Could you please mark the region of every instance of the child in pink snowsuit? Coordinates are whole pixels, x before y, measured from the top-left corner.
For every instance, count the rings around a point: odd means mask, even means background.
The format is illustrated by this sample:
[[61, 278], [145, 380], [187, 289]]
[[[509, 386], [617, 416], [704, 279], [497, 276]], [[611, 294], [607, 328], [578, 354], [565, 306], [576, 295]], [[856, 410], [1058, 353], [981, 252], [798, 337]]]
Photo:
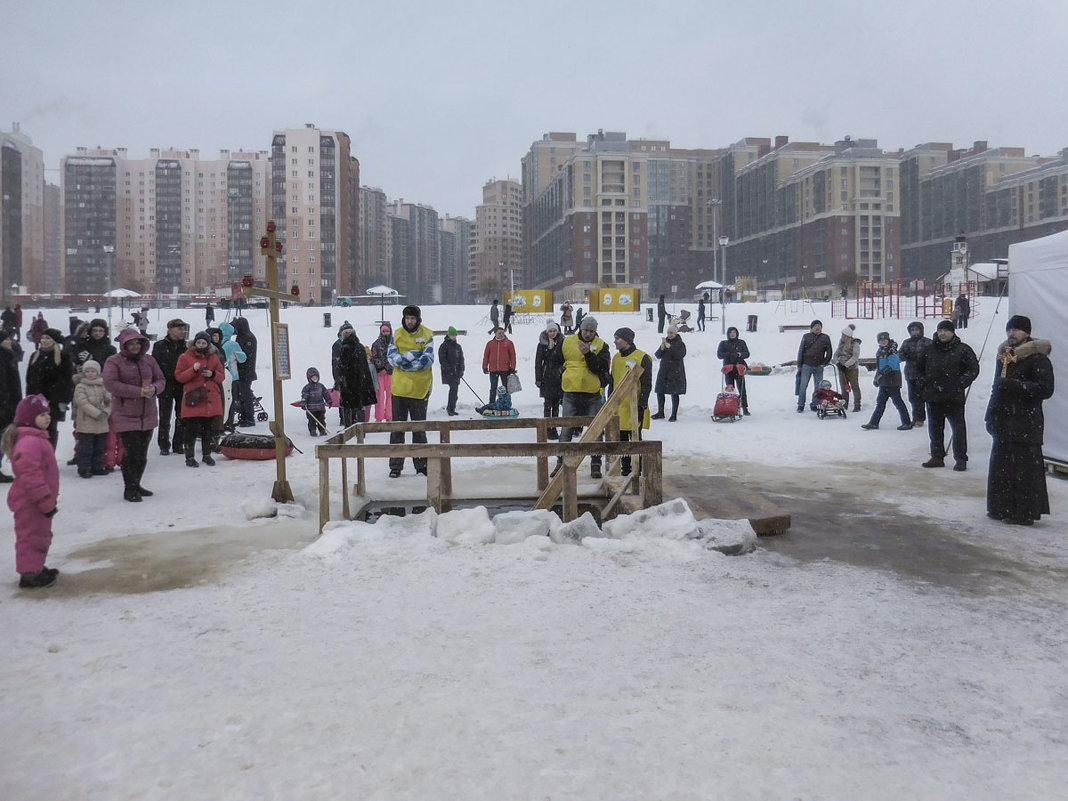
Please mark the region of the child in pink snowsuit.
[[59, 571], [45, 567], [45, 561], [53, 538], [52, 519], [57, 510], [56, 504], [59, 490], [59, 475], [56, 457], [49, 438], [50, 408], [48, 400], [42, 395], [29, 395], [18, 404], [13, 424], [3, 432], [3, 447], [10, 459], [15, 478], [7, 496], [7, 503], [14, 516], [16, 568], [21, 575], [19, 588], [35, 588], [48, 586], [54, 582]]

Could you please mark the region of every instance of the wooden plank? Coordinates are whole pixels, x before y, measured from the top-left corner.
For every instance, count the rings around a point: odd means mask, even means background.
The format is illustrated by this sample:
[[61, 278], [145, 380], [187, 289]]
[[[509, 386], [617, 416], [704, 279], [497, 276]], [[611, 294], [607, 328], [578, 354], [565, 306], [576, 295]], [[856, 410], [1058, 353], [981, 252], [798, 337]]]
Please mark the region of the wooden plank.
[[320, 458], [319, 463], [319, 532], [321, 533], [326, 524], [330, 518], [330, 498], [329, 475], [329, 460], [324, 458]]
[[657, 440], [644, 440], [640, 442], [606, 441], [601, 442], [594, 440], [586, 442], [584, 438], [567, 443], [554, 442], [538, 443], [534, 442], [518, 443], [405, 443], [401, 444], [371, 443], [362, 445], [322, 446], [324, 457], [336, 458], [347, 457], [381, 458], [392, 456], [408, 458], [435, 458], [502, 457], [589, 456], [592, 452], [616, 456], [627, 453], [645, 454], [662, 451], [662, 443]]
[[429, 458], [427, 461], [427, 505], [431, 507], [439, 514], [443, 512], [442, 475], [441, 462], [444, 460], [437, 458]]
[[342, 508], [344, 519], [349, 520], [351, 516], [350, 509], [348, 486], [348, 472], [347, 468], [348, 460], [343, 458], [341, 461], [341, 477], [342, 499]]
[[[662, 503], [663, 495], [662, 481], [663, 469], [662, 451], [658, 450], [642, 459], [640, 487], [643, 507], [647, 508]], [[673, 493], [669, 497], [676, 497]]]
[[791, 527], [790, 515], [750, 486], [726, 476], [698, 476], [672, 475], [662, 483], [669, 497], [682, 497], [686, 499], [692, 510], [699, 519], [706, 517], [720, 519], [747, 519], [758, 536], [783, 533]]

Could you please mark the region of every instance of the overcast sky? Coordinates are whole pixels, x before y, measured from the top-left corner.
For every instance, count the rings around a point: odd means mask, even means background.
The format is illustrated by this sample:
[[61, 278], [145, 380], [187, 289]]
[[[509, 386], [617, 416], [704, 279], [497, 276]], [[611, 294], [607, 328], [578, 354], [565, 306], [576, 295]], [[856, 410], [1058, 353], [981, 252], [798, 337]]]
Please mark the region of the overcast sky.
[[751, 135], [831, 142], [842, 137], [876, 138], [887, 151], [931, 141], [1025, 147], [1027, 154], [1053, 155], [1068, 144], [1068, 110], [1061, 93], [1068, 70], [1068, 4], [1061, 0], [832, 0], [768, 3], [677, 0], [660, 5], [638, 0], [413, 2], [229, 0], [157, 3], [4, 0], [0, 36], [0, 131], [16, 121], [45, 155], [48, 179], [59, 183], [59, 159], [79, 146], [127, 147], [131, 158], [146, 158], [150, 147], [199, 148], [203, 158], [216, 158], [220, 148], [268, 150], [273, 130], [308, 123], [349, 133], [365, 185], [381, 186], [389, 197], [432, 205], [442, 214], [473, 216], [486, 180], [520, 176], [520, 158], [547, 131], [625, 131], [630, 138], [669, 138], [675, 147], [720, 147]]

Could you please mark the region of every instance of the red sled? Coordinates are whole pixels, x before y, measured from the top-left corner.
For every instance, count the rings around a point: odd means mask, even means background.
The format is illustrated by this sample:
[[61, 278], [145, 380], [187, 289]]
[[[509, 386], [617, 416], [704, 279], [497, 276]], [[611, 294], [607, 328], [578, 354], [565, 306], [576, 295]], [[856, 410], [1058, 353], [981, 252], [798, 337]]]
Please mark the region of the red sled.
[[718, 422], [733, 422], [740, 418], [740, 397], [737, 392], [724, 392], [718, 393], [714, 408], [712, 419]]

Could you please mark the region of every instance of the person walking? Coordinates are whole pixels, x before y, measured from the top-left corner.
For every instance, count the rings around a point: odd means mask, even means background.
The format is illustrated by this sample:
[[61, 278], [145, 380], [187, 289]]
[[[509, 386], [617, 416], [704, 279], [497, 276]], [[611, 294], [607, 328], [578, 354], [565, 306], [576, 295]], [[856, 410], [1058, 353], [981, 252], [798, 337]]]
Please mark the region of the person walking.
[[73, 396], [73, 365], [69, 355], [64, 352], [60, 343], [63, 337], [59, 330], [48, 328], [39, 335], [38, 348], [30, 357], [26, 374], [26, 395], [41, 394], [49, 400], [51, 412], [48, 429], [49, 437], [54, 449], [58, 442], [58, 423], [66, 419], [66, 413]]
[[241, 381], [234, 383], [235, 397], [239, 404], [240, 416], [239, 427], [250, 427], [255, 426], [255, 398], [252, 385], [258, 376], [256, 370], [257, 346], [257, 338], [251, 331], [248, 319], [244, 317], [236, 317], [233, 322], [236, 340], [247, 358], [238, 364], [238, 373]]
[[505, 304], [503, 311], [503, 327], [508, 334], [512, 334], [512, 327], [513, 307], [510, 299]]
[[750, 352], [745, 341], [740, 338], [739, 330], [732, 326], [727, 329], [727, 339], [720, 342], [717, 351], [717, 356], [722, 362], [722, 371], [725, 377], [725, 382], [734, 386], [740, 397], [740, 402], [743, 416], [750, 416], [748, 404], [745, 375], [748, 371], [748, 366], [746, 361], [750, 356]]
[[7, 504], [14, 518], [16, 569], [20, 575], [19, 588], [34, 589], [48, 586], [55, 582], [58, 570], [47, 567], [45, 563], [53, 539], [52, 522], [58, 509], [59, 479], [58, 465], [48, 432], [50, 425], [50, 401], [41, 395], [33, 394], [22, 399], [14, 411], [13, 423], [5, 428], [0, 439], [0, 448], [12, 463], [15, 476], [7, 495]]
[[459, 384], [465, 373], [465, 365], [463, 349], [457, 340], [458, 333], [456, 327], [450, 326], [447, 331], [447, 335], [438, 350], [437, 356], [440, 367], [442, 383], [449, 387], [446, 409], [448, 416], [454, 416], [458, 415], [456, 408]]
[[[535, 383], [543, 400], [543, 417], [552, 418], [559, 416], [563, 393], [561, 386], [561, 381], [564, 370], [561, 329], [557, 323], [550, 321], [539, 337], [534, 363]], [[559, 433], [557, 427], [549, 427], [547, 431], [547, 439], [558, 439]]]
[[993, 439], [987, 482], [987, 516], [1014, 525], [1030, 526], [1044, 514], [1050, 514], [1045, 465], [1042, 450], [1044, 431], [1043, 401], [1052, 397], [1054, 390], [1054, 374], [1050, 354], [1052, 349], [1050, 341], [1033, 338], [1031, 318], [1014, 314], [1006, 325], [1007, 339], [999, 346], [993, 385], [985, 417], [986, 429]]
[[948, 319], [937, 324], [936, 338], [920, 358], [917, 367], [921, 379], [924, 399], [926, 403], [931, 458], [921, 466], [929, 468], [943, 467], [946, 450], [944, 439], [945, 424], [948, 418], [952, 431], [952, 445], [955, 462], [953, 469], [959, 471], [967, 470], [967, 435], [965, 408], [967, 389], [979, 374], [980, 368], [974, 350], [956, 336], [954, 324]]
[[507, 376], [515, 371], [517, 363], [516, 354], [513, 342], [506, 337], [505, 330], [499, 326], [495, 331], [492, 339], [487, 342], [484, 351], [482, 366], [483, 372], [490, 377], [489, 398], [496, 398], [498, 382], [507, 380]]
[[675, 325], [670, 323], [666, 330], [666, 335], [653, 355], [661, 362], [657, 374], [655, 389], [658, 405], [657, 413], [652, 415], [652, 419], [665, 419], [666, 396], [671, 395], [672, 409], [668, 422], [676, 422], [681, 396], [687, 393], [687, 383], [684, 360], [686, 355], [686, 346]]
[[[175, 376], [178, 360], [187, 350], [186, 337], [190, 326], [180, 318], [173, 318], [167, 322], [167, 333], [165, 337], [157, 341], [152, 348], [152, 357], [165, 377], [166, 385], [164, 390], [158, 397], [159, 406], [157, 439], [160, 455], [183, 454], [185, 438], [182, 426], [182, 399], [183, 385]], [[142, 337], [147, 344], [148, 337], [142, 332]], [[171, 427], [173, 417], [173, 437]]]
[[560, 308], [561, 313], [560, 322], [561, 331], [565, 335], [571, 335], [574, 331], [574, 325], [573, 308], [571, 304], [565, 301]]
[[[435, 356], [432, 330], [422, 324], [421, 311], [415, 304], [404, 307], [402, 315], [402, 327], [396, 331], [388, 350], [388, 358], [394, 369], [392, 388], [392, 417], [395, 422], [426, 420], [428, 402], [432, 387], [432, 368]], [[404, 457], [390, 457], [389, 462], [389, 477], [395, 478], [400, 476], [404, 466]], [[414, 458], [413, 463], [417, 474], [427, 475], [427, 458]], [[412, 431], [412, 444], [425, 444], [427, 439], [426, 431]], [[404, 431], [395, 431], [390, 434], [390, 444], [403, 444], [405, 439]]]
[[205, 310], [205, 328], [211, 328], [215, 320], [215, 312], [213, 304], [209, 301], [206, 305]]
[[[14, 341], [10, 330], [0, 331], [0, 433], [13, 422], [16, 408], [23, 397], [18, 361], [14, 351]], [[0, 471], [0, 483], [11, 483], [14, 479]], [[4, 454], [0, 450], [0, 464]]]
[[493, 334], [500, 325], [500, 314], [497, 299], [493, 299], [489, 313], [491, 324], [491, 328], [488, 333]]
[[853, 413], [861, 411], [861, 389], [859, 381], [859, 365], [861, 340], [855, 336], [855, 324], [850, 323], [843, 328], [839, 343], [832, 356], [832, 360], [838, 372], [845, 404], [848, 406], [851, 392], [854, 398]]
[[664, 335], [663, 334], [668, 315], [666, 308], [665, 295], [661, 294], [658, 301], [657, 306], [658, 330], [658, 334]]
[[879, 390], [874, 411], [868, 423], [861, 425], [864, 430], [874, 430], [878, 428], [888, 400], [892, 401], [902, 418], [898, 430], [911, 430], [913, 427], [909, 412], [901, 397], [902, 377], [900, 367], [900, 361], [897, 351], [897, 343], [892, 340], [888, 332], [880, 332], [877, 336], [878, 347], [877, 354], [877, 368], [874, 381]]
[[[652, 360], [648, 354], [636, 348], [634, 343], [635, 335], [633, 330], [624, 326], [614, 333], [614, 343], [617, 353], [612, 356], [609, 382], [606, 394], [610, 397], [614, 389], [634, 366], [641, 366], [643, 372], [639, 379], [639, 389], [636, 410], [632, 409], [631, 397], [623, 399], [617, 409], [621, 441], [629, 441], [640, 438], [640, 430], [650, 428], [648, 408], [652, 385]], [[620, 462], [620, 472], [624, 477], [632, 473], [632, 459], [630, 455], [622, 455]]]
[[143, 498], [153, 496], [152, 492], [143, 487], [142, 480], [147, 464], [147, 454], [153, 431], [159, 422], [159, 412], [156, 398], [166, 390], [167, 380], [155, 359], [148, 351], [149, 340], [135, 328], [127, 328], [118, 335], [119, 352], [108, 359], [103, 368], [104, 386], [112, 396], [112, 417], [124, 448], [121, 466], [124, 483], [124, 500], [131, 502], [141, 502]]
[[708, 293], [704, 293], [700, 299], [698, 304], [697, 327], [697, 331], [705, 331], [706, 309], [706, 303], [708, 299]]
[[224, 379], [224, 370], [221, 360], [212, 347], [210, 335], [205, 331], [197, 333], [189, 347], [179, 358], [175, 373], [177, 380], [183, 384], [183, 418], [184, 452], [187, 467], [195, 468], [200, 466], [195, 457], [195, 448], [198, 438], [201, 443], [203, 465], [211, 466], [216, 465], [212, 453], [214, 446], [213, 420], [223, 412], [223, 395], [221, 385]]
[[924, 326], [922, 322], [916, 321], [910, 323], [907, 329], [909, 336], [901, 345], [899, 349], [899, 357], [904, 363], [904, 377], [907, 388], [908, 399], [912, 412], [913, 427], [922, 427], [926, 421], [926, 410], [922, 395], [917, 365], [921, 356], [931, 344], [932, 340], [924, 335]]
[[[591, 315], [585, 315], [579, 325], [577, 333], [564, 339], [562, 350], [564, 361], [564, 369], [561, 382], [563, 392], [562, 416], [595, 416], [603, 405], [602, 389], [610, 379], [610, 355], [606, 343], [597, 336], [597, 320]], [[602, 478], [602, 455], [592, 455], [591, 460], [591, 478]], [[559, 442], [571, 442], [577, 429], [569, 426], [563, 426], [559, 436]], [[562, 466], [562, 457], [558, 457], [553, 476]]]
[[392, 396], [391, 389], [393, 368], [388, 359], [388, 351], [392, 338], [393, 331], [391, 325], [387, 322], [383, 322], [380, 326], [380, 334], [371, 345], [371, 359], [376, 372], [377, 383], [375, 411], [375, 418], [376, 422], [392, 420]]
[[[29, 331], [29, 340], [34, 343], [35, 347], [39, 345], [40, 336], [50, 327], [43, 316], [43, 312], [39, 312], [32, 322]], [[61, 341], [61, 337], [56, 341]]]
[[967, 329], [970, 315], [970, 302], [967, 296], [962, 291], [955, 300], [953, 309], [954, 313], [955, 327], [961, 329]]
[[809, 332], [802, 336], [797, 357], [797, 375], [795, 391], [797, 398], [797, 412], [804, 412], [809, 380], [812, 380], [813, 390], [809, 405], [810, 410], [815, 411], [817, 407], [815, 393], [823, 379], [824, 367], [831, 362], [833, 351], [830, 339], [822, 330], [822, 322], [818, 319], [811, 322]]

